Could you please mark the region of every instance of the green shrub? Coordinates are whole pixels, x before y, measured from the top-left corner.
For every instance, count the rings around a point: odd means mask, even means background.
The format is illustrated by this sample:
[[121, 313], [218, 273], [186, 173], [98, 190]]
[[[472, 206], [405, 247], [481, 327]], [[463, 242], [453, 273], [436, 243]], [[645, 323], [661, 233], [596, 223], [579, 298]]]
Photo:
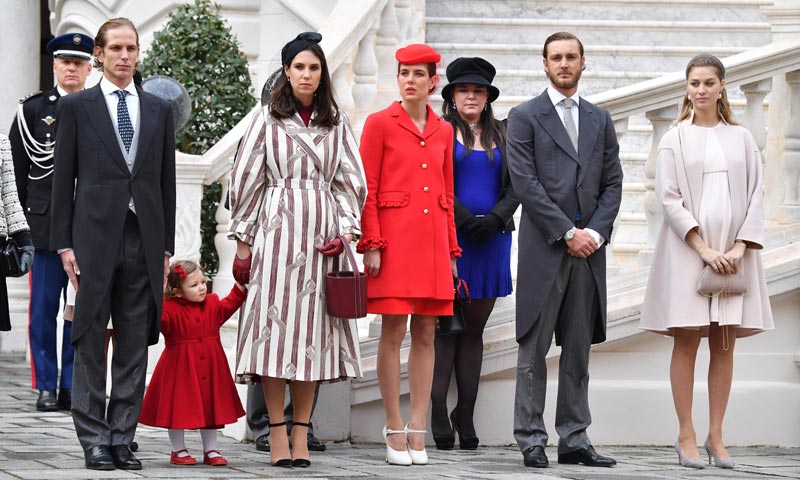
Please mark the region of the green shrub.
[[[141, 69], [143, 76], [160, 75], [170, 76], [183, 84], [192, 99], [192, 117], [183, 129], [176, 134], [176, 148], [182, 152], [194, 154], [203, 154], [216, 143], [245, 116], [256, 102], [252, 92], [247, 60], [229, 26], [219, 14], [219, 7], [208, 0], [196, 0], [181, 6], [169, 15], [169, 21], [161, 31], [155, 33], [151, 47], [145, 54]], [[216, 231], [215, 212], [220, 200], [221, 185], [215, 184], [205, 187], [201, 211], [201, 263], [206, 273], [213, 274], [218, 270], [218, 260], [213, 241]]]

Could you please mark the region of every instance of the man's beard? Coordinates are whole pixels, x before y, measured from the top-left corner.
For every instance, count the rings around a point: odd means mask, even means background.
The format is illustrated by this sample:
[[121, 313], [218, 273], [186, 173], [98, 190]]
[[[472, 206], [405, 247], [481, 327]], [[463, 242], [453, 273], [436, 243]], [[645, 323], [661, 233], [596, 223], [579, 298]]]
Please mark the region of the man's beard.
[[548, 70], [546, 73], [553, 85], [561, 89], [568, 90], [576, 87], [582, 75], [582, 70], [577, 71], [573, 78], [561, 80], [558, 76], [558, 74], [553, 74]]

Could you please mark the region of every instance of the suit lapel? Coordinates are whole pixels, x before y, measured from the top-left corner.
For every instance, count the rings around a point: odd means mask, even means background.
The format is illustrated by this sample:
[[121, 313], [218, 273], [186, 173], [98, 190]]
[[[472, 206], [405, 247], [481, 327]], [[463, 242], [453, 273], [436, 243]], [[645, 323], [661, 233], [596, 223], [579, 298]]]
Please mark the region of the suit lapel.
[[134, 174], [140, 170], [144, 161], [143, 157], [149, 152], [147, 146], [151, 143], [156, 130], [158, 111], [157, 103], [152, 101], [142, 89], [137, 88], [139, 99], [139, 121], [140, 131], [138, 137], [138, 142], [136, 156], [134, 160], [133, 171]]
[[535, 114], [540, 124], [544, 129], [553, 139], [559, 147], [573, 159], [580, 164], [581, 163], [562, 122], [546, 91], [539, 97]]
[[587, 170], [587, 164], [592, 158], [594, 144], [599, 134], [599, 122], [595, 107], [582, 99], [579, 104], [579, 133], [578, 138], [579, 160], [580, 168], [578, 176], [578, 184], [580, 185]]
[[84, 107], [87, 112], [89, 120], [95, 130], [106, 148], [110, 152], [114, 162], [127, 173], [129, 172], [126, 162], [120, 149], [118, 140], [108, 108], [107, 104], [99, 84], [92, 88], [84, 98]]

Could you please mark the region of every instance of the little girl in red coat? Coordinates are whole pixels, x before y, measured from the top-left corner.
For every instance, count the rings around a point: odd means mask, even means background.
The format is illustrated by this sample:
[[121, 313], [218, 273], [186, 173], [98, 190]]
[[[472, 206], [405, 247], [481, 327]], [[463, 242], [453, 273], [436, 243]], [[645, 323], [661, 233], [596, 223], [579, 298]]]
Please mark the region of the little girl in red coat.
[[146, 425], [168, 428], [172, 450], [170, 463], [177, 465], [194, 465], [197, 461], [185, 450], [184, 429], [199, 429], [205, 453], [203, 463], [214, 466], [227, 465], [227, 461], [216, 449], [217, 429], [234, 422], [245, 414], [239, 398], [219, 335], [220, 328], [242, 304], [246, 297], [245, 288], [237, 283], [223, 300], [214, 294], [206, 295], [206, 281], [203, 270], [193, 261], [180, 261], [175, 264], [168, 275], [160, 329], [165, 339], [165, 348], [156, 366], [144, 398], [139, 422]]

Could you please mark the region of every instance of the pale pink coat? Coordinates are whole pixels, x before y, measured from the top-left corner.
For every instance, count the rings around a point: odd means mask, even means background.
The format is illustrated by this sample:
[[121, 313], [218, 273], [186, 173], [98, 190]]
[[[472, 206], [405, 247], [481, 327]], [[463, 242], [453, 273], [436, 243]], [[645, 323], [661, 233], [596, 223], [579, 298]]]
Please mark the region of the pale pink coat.
[[[686, 235], [694, 228], [699, 226], [700, 210], [715, 207], [700, 204], [703, 183], [706, 130], [684, 122], [664, 135], [658, 150], [655, 192], [662, 206], [662, 216], [640, 321], [640, 328], [668, 335], [672, 334], [671, 328], [679, 327], [700, 328], [705, 336], [711, 320], [710, 310], [711, 300], [696, 291], [697, 278], [705, 264], [695, 250], [685, 242]], [[749, 336], [774, 327], [760, 252], [764, 236], [762, 204], [762, 168], [758, 149], [750, 132], [741, 126], [721, 125], [715, 129], [727, 163], [732, 231], [736, 232], [726, 249], [732, 248], [734, 240], [744, 240], [749, 244], [742, 261], [747, 279], [748, 291], [743, 295], [732, 295], [720, 300], [720, 323], [735, 325], [736, 337]]]

